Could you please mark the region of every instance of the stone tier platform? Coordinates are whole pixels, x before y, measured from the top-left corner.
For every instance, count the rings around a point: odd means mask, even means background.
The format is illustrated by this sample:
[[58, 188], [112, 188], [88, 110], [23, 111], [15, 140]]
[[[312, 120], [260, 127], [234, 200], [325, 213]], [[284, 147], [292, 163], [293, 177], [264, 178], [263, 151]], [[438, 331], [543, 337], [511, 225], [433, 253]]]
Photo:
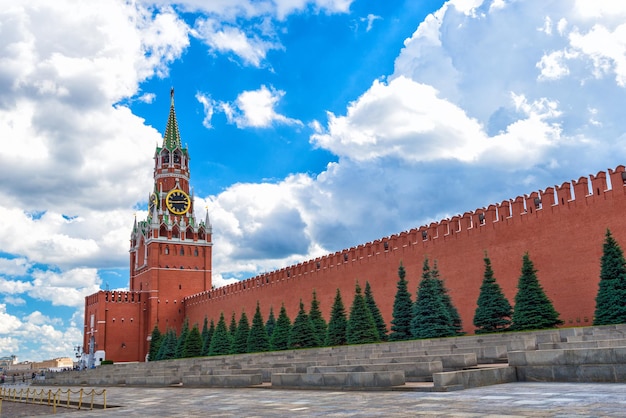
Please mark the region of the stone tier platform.
[[173, 386], [194, 387], [240, 387], [344, 390], [399, 390], [446, 391], [518, 381], [603, 382], [626, 382], [626, 324], [613, 326], [557, 329], [515, 333], [504, 333], [360, 345], [183, 359], [154, 362], [105, 365], [92, 370], [48, 373], [44, 381], [35, 383], [49, 385], [132, 386], [159, 387]]

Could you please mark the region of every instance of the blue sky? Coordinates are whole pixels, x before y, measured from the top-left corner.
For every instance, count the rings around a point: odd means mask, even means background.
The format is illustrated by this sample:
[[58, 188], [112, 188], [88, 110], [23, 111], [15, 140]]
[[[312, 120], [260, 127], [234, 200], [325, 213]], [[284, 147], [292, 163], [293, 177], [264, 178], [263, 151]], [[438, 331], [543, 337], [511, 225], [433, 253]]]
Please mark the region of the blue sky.
[[6, 1], [0, 13], [0, 191], [0, 215], [5, 221], [0, 240], [0, 356], [15, 354], [23, 361], [68, 356], [82, 339], [84, 297], [103, 288], [120, 289], [128, 286], [128, 242], [134, 215], [143, 220], [151, 186], [152, 156], [167, 121], [170, 87], [174, 87], [182, 141], [189, 145], [196, 207], [202, 217], [207, 206], [214, 229], [214, 284], [220, 285], [353, 246], [625, 163], [626, 6], [612, 0], [544, 1], [482, 0], [439, 2], [352, 0], [199, 1], [150, 1], [44, 2], [25, 0], [16, 5]]

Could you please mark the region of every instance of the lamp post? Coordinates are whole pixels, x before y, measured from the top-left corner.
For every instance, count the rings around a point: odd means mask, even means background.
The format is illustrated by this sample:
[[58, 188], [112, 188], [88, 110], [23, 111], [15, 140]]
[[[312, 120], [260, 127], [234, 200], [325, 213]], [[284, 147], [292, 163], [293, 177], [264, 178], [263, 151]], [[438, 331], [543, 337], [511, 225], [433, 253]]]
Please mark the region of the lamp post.
[[79, 371], [83, 369], [83, 358], [82, 360], [83, 352], [83, 347], [80, 345], [76, 345], [75, 347], [74, 345], [74, 350], [76, 359], [77, 359]]

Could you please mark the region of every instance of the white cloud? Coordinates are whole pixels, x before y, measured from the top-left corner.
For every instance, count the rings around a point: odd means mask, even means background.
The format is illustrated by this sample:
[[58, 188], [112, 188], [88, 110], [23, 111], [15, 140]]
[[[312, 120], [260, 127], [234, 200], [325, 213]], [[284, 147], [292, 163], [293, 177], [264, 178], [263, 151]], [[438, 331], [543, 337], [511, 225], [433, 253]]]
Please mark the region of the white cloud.
[[367, 32], [369, 32], [373, 27], [373, 22], [377, 20], [382, 19], [382, 17], [377, 15], [372, 14], [368, 14], [367, 17], [366, 17], [359, 19], [363, 22], [367, 22], [366, 31]]
[[370, 89], [356, 101], [350, 104], [346, 117], [339, 117], [329, 114], [328, 134], [313, 134], [312, 139], [315, 144], [340, 156], [363, 161], [390, 156], [411, 161], [423, 161], [452, 158], [467, 162], [475, 159], [480, 151], [480, 141], [484, 139], [481, 126], [465, 114], [462, 109], [438, 97], [438, 92], [430, 86], [414, 82], [406, 77], [399, 77], [386, 84], [376, 80]]
[[0, 276], [4, 275], [9, 276], [22, 276], [26, 274], [31, 264], [24, 258], [16, 258], [10, 259], [4, 258], [0, 258]]
[[[210, 1], [200, 0], [179, 0], [176, 4], [186, 11], [202, 11], [209, 15], [218, 15], [224, 19], [229, 20], [233, 20], [238, 17], [241, 18], [254, 18], [262, 16], [270, 16], [281, 20], [291, 14], [300, 12], [308, 7], [312, 8], [315, 12], [334, 13], [347, 13], [353, 0], [261, 0], [252, 2], [248, 0], [214, 0]], [[168, 5], [172, 3], [167, 0], [152, 0], [146, 3], [154, 3], [164, 5]]]
[[212, 117], [214, 112], [215, 103], [210, 96], [200, 92], [197, 92], [195, 97], [198, 102], [202, 104], [205, 117], [203, 119], [203, 126], [210, 129], [212, 127], [211, 122]]
[[569, 69], [565, 61], [576, 54], [569, 54], [565, 51], [554, 51], [549, 54], [545, 54], [536, 65], [540, 71], [539, 80], [554, 80], [569, 75]]
[[285, 92], [263, 85], [257, 90], [241, 92], [233, 104], [225, 103], [220, 103], [220, 110], [224, 112], [229, 122], [234, 123], [240, 128], [250, 127], [261, 128], [266, 128], [276, 123], [283, 124], [302, 125], [302, 122], [287, 117], [276, 112], [275, 108]]
[[84, 298], [89, 295], [97, 292], [100, 288], [101, 281], [97, 273], [97, 269], [80, 269], [73, 269], [59, 273], [48, 271], [34, 271], [32, 275], [34, 279], [33, 282], [33, 288], [28, 292], [31, 297], [42, 300], [49, 301], [55, 306], [68, 306], [77, 308], [84, 307]]
[[4, 303], [10, 305], [17, 306], [21, 306], [26, 305], [26, 301], [23, 298], [11, 296], [12, 295], [6, 295], [4, 298]]
[[0, 335], [5, 334], [9, 334], [13, 332], [19, 328], [22, 324], [20, 320], [16, 317], [11, 315], [6, 312], [6, 304], [0, 304]]
[[570, 34], [570, 42], [572, 47], [578, 50], [592, 61], [594, 70], [593, 73], [595, 77], [600, 78], [607, 74], [614, 73], [617, 84], [622, 88], [626, 83], [626, 24], [621, 24], [613, 31], [601, 25], [594, 25], [590, 31], [584, 34], [575, 31]]
[[247, 65], [258, 67], [262, 64], [266, 57], [268, 51], [274, 49], [282, 49], [281, 45], [270, 38], [264, 40], [260, 35], [254, 34], [248, 34], [238, 27], [222, 24], [216, 20], [210, 19], [208, 20], [198, 20], [194, 28], [194, 35], [201, 39], [213, 50], [224, 53], [230, 52], [238, 56]]
[[[94, 293], [100, 289], [101, 281], [96, 269], [77, 268], [59, 272], [35, 269], [28, 272], [30, 276], [28, 280], [8, 280], [0, 277], [0, 293], [7, 295], [25, 295], [40, 300], [49, 302], [56, 306], [67, 306], [79, 308], [84, 306], [84, 297]], [[16, 305], [20, 305], [22, 300], [16, 296], [7, 297], [4, 302]]]

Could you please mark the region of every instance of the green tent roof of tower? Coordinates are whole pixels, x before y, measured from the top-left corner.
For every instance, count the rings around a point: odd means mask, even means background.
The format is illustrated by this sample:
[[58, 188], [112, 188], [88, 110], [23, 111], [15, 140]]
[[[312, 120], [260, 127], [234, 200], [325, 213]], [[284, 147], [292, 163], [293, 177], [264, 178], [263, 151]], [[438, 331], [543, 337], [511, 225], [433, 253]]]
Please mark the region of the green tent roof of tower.
[[181, 149], [184, 153], [186, 150], [182, 146], [175, 110], [174, 103], [174, 90], [172, 87], [171, 92], [171, 99], [170, 110], [167, 124], [163, 138], [163, 147], [171, 151], [177, 148]]

